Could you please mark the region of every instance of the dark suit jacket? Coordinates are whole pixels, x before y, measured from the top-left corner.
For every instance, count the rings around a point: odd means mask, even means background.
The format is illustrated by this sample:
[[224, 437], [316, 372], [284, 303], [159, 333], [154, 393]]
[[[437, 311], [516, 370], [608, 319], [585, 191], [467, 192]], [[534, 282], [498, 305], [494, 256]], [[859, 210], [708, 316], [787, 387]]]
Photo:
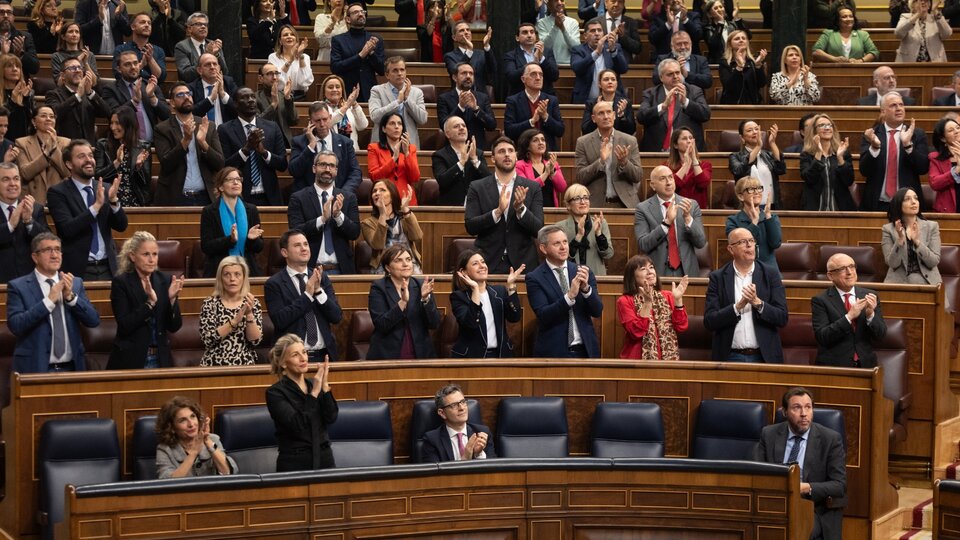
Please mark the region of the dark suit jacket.
[[[8, 283], [7, 309], [9, 329], [17, 338], [13, 362], [13, 370], [22, 373], [43, 373], [48, 371], [53, 335], [49, 312], [43, 302], [43, 294], [35, 273], [31, 272]], [[99, 326], [100, 322], [99, 315], [88, 299], [83, 287], [82, 277], [74, 277], [72, 293], [78, 297], [74, 306], [64, 305], [66, 324], [66, 330], [76, 371], [82, 371], [86, 369], [83, 343], [79, 328], [80, 324], [90, 328]]]
[[[585, 43], [570, 50], [570, 65], [575, 74], [575, 81], [571, 101], [574, 105], [586, 103], [591, 91], [597, 84], [594, 80], [595, 62], [592, 56], [594, 51]], [[618, 85], [617, 89], [622, 92], [623, 90], [620, 80], [620, 74], [626, 73], [629, 68], [629, 61], [621, 46], [618, 43], [615, 50], [612, 54], [606, 46], [603, 50], [603, 63], [606, 69], [612, 69], [617, 73]]]
[[[445, 461], [456, 461], [447, 431], [446, 423], [439, 427], [424, 434], [422, 438], [423, 442], [422, 463], [437, 463]], [[487, 442], [484, 452], [487, 459], [496, 458], [493, 435], [487, 426], [480, 424], [467, 423], [466, 427], [467, 439], [477, 432], [483, 432], [487, 434]]]
[[[755, 260], [755, 267], [753, 273], [753, 282], [756, 286], [757, 295], [763, 302], [762, 314], [755, 308], [751, 309], [756, 337], [765, 363], [783, 363], [783, 354], [778, 329], [786, 325], [788, 317], [784, 287], [778, 270]], [[735, 328], [741, 317], [735, 310], [735, 278], [732, 260], [719, 269], [710, 273], [704, 315], [704, 326], [713, 333], [712, 359], [716, 361], [726, 361], [729, 356]]]
[[34, 270], [34, 264], [32, 258], [31, 243], [33, 238], [43, 232], [49, 232], [42, 204], [35, 202], [32, 215], [32, 224], [29, 229], [21, 222], [10, 232], [6, 213], [0, 211], [0, 260], [5, 261], [0, 266], [0, 284], [7, 283]]
[[[870, 94], [858, 98], [856, 104], [862, 106], [868, 106], [877, 107], [877, 98], [876, 94]], [[902, 96], [902, 99], [905, 106], [913, 106], [917, 104], [915, 98], [907, 96]]]
[[281, 94], [275, 107], [272, 103], [269, 94], [261, 87], [256, 90], [256, 96], [258, 115], [277, 124], [283, 134], [286, 147], [289, 148], [292, 136], [291, 131], [291, 126], [296, 125], [298, 120], [297, 113], [292, 93], [288, 99]]
[[[786, 174], [786, 164], [783, 153], [779, 161], [775, 160], [772, 152], [766, 149], [762, 149], [759, 154], [757, 160], [764, 162], [771, 172], [773, 189], [773, 205], [774, 209], [781, 209], [781, 201], [779, 181], [779, 176]], [[756, 162], [749, 162], [750, 152], [745, 149], [730, 154], [728, 158], [729, 168], [735, 180], [745, 177], [750, 175], [751, 166]]]
[[301, 294], [294, 285], [285, 267], [269, 278], [264, 285], [264, 295], [269, 315], [274, 326], [274, 335], [281, 336], [288, 333], [293, 333], [306, 340], [307, 329], [305, 316], [311, 309], [315, 315], [319, 329], [331, 361], [338, 360], [336, 340], [330, 329], [330, 325], [339, 323], [342, 319], [342, 311], [338, 303], [334, 289], [327, 273], [322, 275], [321, 284], [327, 296], [326, 302], [320, 304], [306, 294]]
[[360, 90], [357, 102], [368, 103], [371, 89], [378, 84], [377, 75], [383, 75], [385, 69], [384, 42], [381, 37], [373, 52], [363, 59], [358, 55], [364, 44], [373, 34], [364, 30], [350, 30], [346, 33], [335, 36], [331, 39], [331, 71], [344, 79], [344, 88], [353, 88], [359, 84]]
[[432, 154], [432, 167], [433, 173], [439, 185], [439, 195], [437, 204], [444, 206], [460, 206], [464, 204], [469, 187], [474, 181], [490, 176], [491, 173], [487, 166], [485, 158], [478, 152], [479, 167], [475, 167], [473, 163], [468, 160], [462, 171], [458, 165], [459, 159], [451, 146], [447, 144]]
[[241, 157], [240, 152], [247, 142], [247, 134], [241, 119], [237, 118], [218, 126], [217, 131], [223, 150], [225, 165], [235, 167], [242, 171], [244, 179], [243, 188], [243, 197], [250, 197], [252, 186], [250, 174], [249, 160], [256, 156], [260, 164], [260, 175], [265, 195], [272, 206], [283, 206], [283, 198], [277, 178], [277, 171], [285, 171], [287, 167], [286, 146], [284, 137], [279, 127], [275, 123], [258, 116], [255, 125], [264, 132], [263, 146], [270, 154], [269, 162], [258, 154], [248, 156], [246, 161]]
[[[847, 312], [843, 298], [834, 286], [830, 288], [811, 299], [813, 327], [818, 346], [817, 364], [852, 368], [854, 351], [858, 356], [861, 366], [867, 368], [877, 367], [877, 358], [873, 348], [873, 342], [882, 339], [887, 332], [879, 301], [874, 311], [874, 319], [868, 325], [865, 311], [856, 320], [856, 329], [852, 328], [846, 317]], [[872, 290], [856, 286], [855, 291], [857, 300], [863, 298], [869, 293], [877, 294]]]
[[163, 13], [155, 9], [152, 10], [151, 19], [152, 26], [151, 30], [150, 43], [154, 44], [172, 53], [179, 42], [186, 38], [186, 30], [187, 18], [190, 13], [184, 13], [182, 10], [171, 7], [171, 12], [169, 17]]
[[266, 390], [266, 404], [271, 417], [275, 423], [278, 446], [277, 472], [331, 468], [335, 466], [334, 460], [326, 428], [337, 420], [339, 409], [332, 392], [321, 392], [317, 399], [309, 394], [313, 384], [312, 377], [305, 378], [308, 390], [305, 394], [291, 378], [284, 376]]
[[744, 31], [747, 35], [748, 39], [752, 39], [752, 33], [742, 19], [735, 20], [729, 19], [718, 25], [714, 24], [708, 20], [704, 20], [702, 25], [703, 35], [703, 41], [707, 48], [707, 58], [710, 63], [718, 64], [723, 55], [726, 46], [723, 35], [724, 29], [729, 33], [739, 30]]
[[[112, 84], [103, 86], [103, 100], [106, 104], [109, 118], [109, 111], [115, 110], [121, 106], [126, 106], [135, 111], [135, 107], [131, 99], [131, 94], [125, 80], [119, 79]], [[141, 102], [156, 137], [157, 124], [170, 118], [171, 110], [159, 86], [153, 91], [158, 103], [154, 107], [148, 98]], [[141, 84], [141, 92], [145, 94], [145, 84]]]
[[[659, 14], [654, 16], [650, 21], [648, 38], [653, 48], [650, 55], [651, 61], [664, 54], [671, 52], [670, 44], [672, 33], [672, 28], [667, 26], [666, 13], [664, 9]], [[703, 33], [702, 29], [701, 14], [694, 10], [689, 10], [687, 14], [687, 22], [679, 27], [689, 34], [692, 42], [692, 53], [700, 55], [699, 45]]]
[[[811, 493], [809, 497], [814, 501], [814, 527], [810, 538], [821, 538], [825, 540], [842, 540], [842, 528], [843, 508], [846, 504], [846, 486], [845, 453], [842, 440], [838, 432], [811, 421], [802, 469], [801, 482], [811, 483]], [[784, 422], [763, 427], [755, 460], [771, 463], [783, 464], [787, 440], [790, 435], [789, 424]]]
[[[200, 117], [206, 116], [208, 111], [215, 106], [207, 97], [205, 86], [202, 79], [198, 78], [188, 85], [194, 101], [193, 114]], [[227, 104], [221, 103], [221, 116], [224, 123], [237, 118], [235, 98], [238, 87], [230, 76], [224, 74], [224, 85], [226, 93], [230, 98]]]
[[[206, 257], [204, 268], [204, 277], [215, 277], [219, 262], [229, 255], [229, 250], [236, 244], [231, 240], [229, 232], [225, 234], [220, 215], [220, 202], [219, 198], [212, 203], [204, 207], [201, 213], [200, 232], [201, 249]], [[256, 261], [256, 253], [262, 251], [265, 242], [262, 237], [252, 240], [247, 239], [238, 233], [238, 241], [245, 241], [244, 255], [250, 271], [250, 277], [259, 276], [259, 271]], [[247, 216], [248, 227], [252, 227], [261, 223], [257, 206], [240, 200], [244, 206]]]
[[[83, 42], [94, 54], [100, 54], [103, 27], [98, 10], [98, 0], [78, 0], [75, 7], [75, 21], [80, 25]], [[119, 2], [115, 0], [108, 0], [109, 14], [111, 32], [115, 45], [123, 42], [123, 36], [131, 34], [128, 11], [124, 9], [119, 16], [115, 15], [115, 10]]]
[[[614, 113], [616, 113], [620, 99], [624, 99], [628, 102], [622, 116], [617, 116], [614, 123], [614, 129], [632, 136], [636, 133], [636, 122], [633, 104], [625, 94], [618, 91], [613, 103]], [[597, 127], [592, 118], [592, 112], [597, 100], [591, 99], [586, 102], [581, 125], [581, 134], [584, 135], [595, 131]]]
[[956, 107], [956, 93], [950, 93], [952, 94], [935, 99], [932, 104], [934, 106], [943, 106]]
[[[180, 41], [173, 47], [174, 54], [179, 80], [185, 83], [191, 83], [199, 77], [197, 70], [199, 63], [199, 55], [190, 38], [188, 37]], [[217, 58], [223, 73], [227, 73], [226, 64], [222, 49], [217, 53]], [[204, 50], [206, 50], [206, 44], [210, 41], [209, 39], [204, 41]]]
[[455, 44], [454, 49], [444, 54], [444, 62], [447, 70], [450, 75], [456, 75], [456, 66], [461, 63], [468, 63], [474, 68], [474, 91], [486, 93], [486, 86], [494, 82], [498, 74], [498, 68], [495, 54], [492, 48], [488, 52], [482, 49], [475, 49], [469, 58], [460, 50], [459, 46]]
[[[332, 146], [331, 150], [338, 158], [338, 169], [335, 186], [355, 195], [362, 181], [362, 173], [359, 166], [352, 140], [348, 137], [332, 132]], [[315, 181], [315, 174], [313, 170], [313, 163], [317, 154], [308, 149], [308, 143], [305, 135], [301, 134], [293, 138], [289, 171], [294, 180], [294, 191], [298, 191], [304, 188], [312, 186]], [[318, 142], [317, 148], [321, 147]]]
[[763, 96], [760, 90], [767, 85], [767, 77], [763, 63], [757, 66], [749, 57], [742, 71], [732, 67], [722, 58], [719, 63], [719, 73], [722, 90], [719, 103], [724, 104], [754, 105], [762, 103]]
[[[883, 124], [874, 125], [874, 130], [881, 143], [880, 154], [874, 158], [869, 151], [870, 142], [864, 136], [861, 141], [859, 167], [860, 172], [866, 179], [860, 205], [860, 211], [886, 211], [890, 203], [880, 202], [880, 195], [884, 188], [884, 181], [886, 170], [888, 136]], [[912, 189], [920, 198], [921, 207], [926, 210], [921, 192], [920, 176], [927, 174], [929, 167], [927, 135], [920, 127], [915, 127], [913, 139], [914, 146], [909, 155], [903, 148], [901, 143], [898, 161], [898, 189], [905, 187]]]
[[[663, 103], [666, 96], [666, 92], [662, 84], [645, 90], [637, 117], [637, 121], [645, 127], [639, 151], [661, 151], [666, 135], [668, 110], [665, 106], [662, 112], [658, 112], [658, 106]], [[684, 83], [689, 101], [687, 107], [675, 106], [674, 111], [673, 130], [686, 126], [692, 131], [696, 139], [698, 151], [705, 151], [703, 124], [710, 119], [711, 112], [702, 91], [699, 87]]]
[[[482, 358], [486, 357], [487, 341], [487, 323], [481, 305], [474, 304], [468, 291], [454, 290], [450, 296], [451, 308], [459, 326], [457, 340], [451, 352], [453, 358]], [[507, 358], [517, 356], [514, 349], [506, 328], [506, 322], [518, 322], [521, 317], [520, 300], [518, 294], [508, 295], [506, 288], [500, 285], [486, 285], [495, 321], [498, 357]]]
[[93, 145], [97, 141], [95, 125], [95, 118], [98, 117], [110, 119], [111, 109], [99, 93], [95, 93], [91, 99], [86, 96], [78, 102], [75, 94], [64, 86], [59, 86], [53, 90], [47, 92], [45, 96], [45, 105], [52, 107], [57, 117], [57, 134], [71, 139], [85, 139]]
[[[712, 87], [713, 82], [713, 78], [707, 58], [698, 54], [692, 54], [689, 58], [689, 69], [684, 81], [688, 84], [697, 86], [704, 90]], [[656, 60], [656, 64], [653, 70], [653, 81], [655, 86], [659, 86], [661, 82], [659, 77], [658, 68], [660, 62], [665, 59], [676, 59], [671, 51], [670, 53], [659, 55]]]
[[[516, 141], [523, 131], [531, 128], [529, 121], [532, 117], [529, 104], [529, 100], [525, 91], [506, 97], [504, 120], [504, 134]], [[559, 146], [556, 138], [563, 136], [565, 126], [560, 111], [558, 98], [542, 91], [539, 100], [548, 99], [548, 119], [541, 124], [541, 129], [544, 133], [549, 151], [559, 151]]]
[[518, 269], [521, 264], [525, 264], [528, 272], [537, 266], [539, 261], [535, 244], [536, 235], [544, 223], [542, 192], [539, 185], [534, 181], [517, 176], [514, 185], [514, 189], [519, 186], [527, 186], [528, 190], [525, 200], [526, 211], [519, 220], [514, 212], [512, 197], [506, 214], [496, 223], [491, 212], [499, 206], [499, 190], [495, 175], [471, 182], [468, 190], [465, 207], [465, 226], [468, 233], [476, 237], [475, 248], [483, 252], [492, 270], [505, 250], [511, 266]]
[[[628, 55], [632, 56], [641, 54], [642, 48], [642, 42], [640, 34], [640, 21], [628, 16], [624, 12], [620, 17], [620, 22], [623, 26], [623, 32], [619, 37], [618, 41]], [[615, 28], [608, 28], [607, 19], [605, 15], [602, 19], [605, 34], [618, 29]]]
[[[187, 170], [186, 158], [189, 152], [181, 146], [182, 130], [178, 119], [174, 116], [156, 126], [154, 133], [154, 145], [160, 166], [155, 197], [156, 205], [173, 206], [180, 204]], [[210, 123], [205, 140], [209, 146], [206, 152], [202, 152], [197, 147], [197, 156], [200, 172], [211, 201], [216, 199], [213, 178], [217, 171], [224, 167], [224, 157], [217, 131]], [[195, 117], [195, 135], [202, 121], [201, 117]]]
[[399, 292], [389, 276], [372, 283], [368, 297], [368, 308], [374, 327], [366, 360], [373, 360], [398, 358], [406, 328], [409, 327], [413, 340], [417, 359], [427, 359], [436, 357], [429, 331], [440, 326], [440, 315], [435, 302], [435, 295], [431, 294], [426, 305], [421, 300], [421, 282], [414, 277], [408, 278], [408, 288], [409, 300], [405, 311], [401, 311], [399, 304]]
[[[547, 358], [556, 357], [569, 357], [568, 342], [568, 325], [569, 311], [573, 310], [578, 330], [589, 358], [600, 358], [599, 342], [595, 332], [592, 319], [601, 317], [603, 308], [594, 273], [589, 273], [590, 296], [586, 297], [578, 293], [573, 307], [568, 306], [554, 272], [545, 261], [526, 275], [525, 281], [527, 288], [528, 300], [537, 317], [537, 334], [534, 346], [534, 356]], [[577, 265], [568, 261], [566, 271], [569, 282], [576, 276]]]
[[344, 199], [342, 211], [344, 218], [342, 225], [338, 226], [333, 218], [323, 226], [316, 227], [316, 219], [322, 215], [321, 203], [314, 186], [312, 185], [292, 194], [288, 208], [288, 227], [302, 231], [308, 237], [312, 256], [309, 266], [312, 270], [316, 263], [316, 258], [320, 251], [323, 235], [323, 227], [329, 226], [333, 227], [334, 248], [340, 272], [344, 274], [352, 274], [356, 272], [351, 242], [360, 236], [360, 220], [357, 199], [353, 193], [334, 187], [333, 196], [343, 193]]
[[497, 130], [497, 123], [491, 107], [490, 97], [486, 95], [485, 90], [473, 92], [478, 106], [477, 110], [471, 109], [462, 112], [459, 108], [459, 97], [456, 88], [438, 95], [437, 112], [439, 125], [442, 131], [445, 122], [451, 116], [457, 116], [463, 119], [467, 127], [469, 136], [475, 137], [479, 152], [486, 148], [486, 132]]
[[179, 301], [171, 306], [168, 294], [171, 278], [158, 271], [152, 273], [150, 278], [151, 284], [157, 296], [157, 302], [152, 310], [147, 304], [147, 297], [136, 269], [117, 276], [113, 279], [111, 289], [111, 304], [117, 325], [117, 334], [106, 369], [143, 369], [147, 354], [147, 350], [153, 340], [151, 322], [155, 323], [159, 362], [161, 367], [172, 367], [169, 341], [167, 333], [178, 331], [182, 325]]
[[[523, 85], [520, 78], [527, 63], [522, 47], [518, 46], [504, 54], [503, 61], [503, 73], [506, 77], [508, 86], [507, 95], [512, 95], [523, 91]], [[548, 48], [544, 48], [543, 60], [539, 62], [544, 74], [542, 91], [551, 94], [556, 94], [553, 86], [559, 77], [559, 69], [553, 51]]]
[[848, 151], [844, 157], [844, 166], [839, 166], [837, 156], [829, 156], [826, 166], [822, 160], [816, 160], [813, 155], [805, 152], [800, 154], [800, 175], [803, 182], [803, 190], [801, 196], [802, 210], [818, 211], [820, 203], [820, 198], [825, 187], [827, 174], [830, 176], [830, 182], [838, 211], [855, 211], [856, 207], [849, 189], [854, 182], [853, 163], [852, 157]]
[[[91, 225], [96, 222], [104, 241], [111, 274], [117, 273], [116, 248], [112, 235], [112, 229], [121, 232], [127, 230], [128, 220], [122, 206], [117, 212], [113, 212], [108, 200], [104, 203], [96, 217], [92, 215], [83, 197], [74, 184], [73, 180], [68, 177], [61, 182], [50, 187], [47, 192], [47, 205], [62, 243], [63, 254], [62, 271], [71, 273], [77, 276], [84, 276], [93, 236]], [[105, 201], [111, 184], [104, 183]], [[97, 189], [97, 181], [91, 181], [95, 194]]]

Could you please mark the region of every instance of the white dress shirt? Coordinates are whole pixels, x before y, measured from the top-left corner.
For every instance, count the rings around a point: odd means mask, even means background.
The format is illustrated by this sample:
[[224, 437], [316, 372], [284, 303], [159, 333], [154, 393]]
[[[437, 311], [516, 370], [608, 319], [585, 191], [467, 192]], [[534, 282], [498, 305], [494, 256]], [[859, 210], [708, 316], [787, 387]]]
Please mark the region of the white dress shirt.
[[[298, 276], [301, 272], [289, 266], [286, 266], [287, 273], [295, 289], [302, 294], [306, 293], [300, 287], [300, 282]], [[326, 347], [324, 339], [317, 322], [315, 325], [317, 333], [318, 339], [317, 343], [309, 347], [308, 350], [319, 350]], [[311, 300], [321, 305], [326, 303], [328, 296], [323, 288], [319, 287], [317, 291]], [[307, 269], [304, 269], [305, 277], [305, 281], [309, 281], [310, 273]]]
[[[49, 277], [34, 269], [34, 274], [41, 289], [43, 298], [42, 302], [49, 312], [48, 320], [51, 330], [51, 339], [54, 333], [53, 330], [53, 314], [55, 307], [55, 303], [48, 298], [51, 287], [45, 280], [52, 279], [55, 285], [60, 282], [59, 273]], [[66, 311], [66, 306], [63, 311], [63, 322], [65, 333], [65, 344], [63, 356], [58, 358], [54, 356], [52, 345], [49, 360], [49, 364], [57, 364], [71, 361], [72, 357], [69, 335], [67, 330]], [[76, 305], [78, 301], [78, 295], [75, 294], [71, 302], [64, 302], [62, 295], [60, 301], [65, 303], [63, 305], [72, 307]]]
[[[323, 242], [321, 235], [321, 241], [316, 260], [317, 264], [323, 265], [326, 264], [338, 264], [337, 257], [335, 252], [327, 254]], [[319, 201], [323, 201], [323, 193], [327, 192], [327, 202], [332, 201], [335, 196], [333, 192], [334, 185], [332, 183], [329, 188], [323, 188], [315, 183], [314, 186]], [[326, 223], [321, 210], [321, 215], [316, 218], [315, 225], [319, 231]], [[345, 218], [344, 213], [341, 211], [339, 215], [332, 219], [338, 228], [341, 226]]]
[[[749, 349], [760, 347], [756, 338], [754, 323], [752, 313], [753, 305], [748, 302], [744, 308], [740, 311], [740, 318], [735, 328], [731, 348], [734, 349]], [[739, 303], [742, 297], [743, 288], [753, 283], [752, 276], [755, 270], [755, 263], [753, 263], [748, 271], [743, 275], [733, 266], [735, 277], [734, 289], [735, 295], [734, 304]]]

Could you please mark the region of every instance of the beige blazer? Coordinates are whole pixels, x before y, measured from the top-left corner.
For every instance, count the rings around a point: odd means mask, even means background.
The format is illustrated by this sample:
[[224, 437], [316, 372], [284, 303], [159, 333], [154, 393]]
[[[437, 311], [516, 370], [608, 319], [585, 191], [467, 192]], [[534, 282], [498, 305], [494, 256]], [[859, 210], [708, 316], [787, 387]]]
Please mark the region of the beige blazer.
[[[895, 29], [895, 35], [902, 41], [897, 51], [896, 62], [915, 62], [918, 54], [922, 39], [919, 24], [912, 22], [912, 13], [903, 13]], [[952, 33], [952, 29], [944, 16], [936, 20], [928, 14], [926, 22], [925, 31], [928, 52], [932, 62], [946, 62], [947, 58], [943, 43]]]
[[[387, 230], [386, 226], [380, 224], [379, 220], [373, 216], [369, 216], [361, 222], [361, 230], [364, 241], [372, 247], [371, 266], [376, 272], [380, 265], [381, 256], [386, 247]], [[415, 216], [412, 212], [401, 220], [400, 225], [403, 232], [406, 236], [414, 258], [414, 262], [422, 268], [423, 264], [419, 249], [422, 245], [423, 234]]]
[[[920, 245], [916, 248], [921, 274], [928, 284], [939, 285], [942, 281], [938, 267], [941, 251], [941, 242], [938, 222], [926, 220], [919, 220], [921, 240]], [[906, 243], [902, 246], [897, 244], [897, 233], [893, 223], [886, 223], [882, 229], [881, 247], [888, 269], [884, 282], [905, 284], [910, 283], [907, 272], [908, 250]]]
[[[615, 203], [611, 204], [606, 201], [606, 166], [600, 159], [600, 136], [598, 130], [579, 137], [576, 144], [575, 162], [576, 166], [576, 182], [589, 188], [591, 208], [620, 207]], [[623, 208], [634, 208], [639, 202], [637, 188], [643, 177], [642, 167], [636, 137], [614, 130], [613, 145], [624, 145], [628, 147], [628, 155], [626, 163], [621, 169], [617, 165], [615, 154], [611, 154], [613, 160], [614, 186]]]
[[[585, 263], [593, 272], [597, 276], [606, 276], [606, 261], [614, 256], [614, 250], [611, 235], [607, 221], [604, 219], [600, 231], [607, 240], [607, 249], [602, 251], [597, 248], [596, 240], [597, 230], [592, 229], [588, 236], [591, 248], [587, 250]], [[556, 223], [557, 226], [563, 229], [571, 242], [576, 236], [576, 224], [572, 216]], [[580, 260], [575, 263], [581, 264]]]
[[70, 142], [70, 138], [58, 137], [59, 150], [52, 151], [52, 157], [47, 157], [42, 151], [37, 137], [33, 135], [24, 137], [18, 138], [15, 142], [16, 146], [20, 148], [20, 152], [16, 160], [22, 180], [24, 192], [33, 196], [38, 203], [46, 204], [46, 195], [48, 188], [60, 182], [70, 175], [63, 162], [62, 152]]

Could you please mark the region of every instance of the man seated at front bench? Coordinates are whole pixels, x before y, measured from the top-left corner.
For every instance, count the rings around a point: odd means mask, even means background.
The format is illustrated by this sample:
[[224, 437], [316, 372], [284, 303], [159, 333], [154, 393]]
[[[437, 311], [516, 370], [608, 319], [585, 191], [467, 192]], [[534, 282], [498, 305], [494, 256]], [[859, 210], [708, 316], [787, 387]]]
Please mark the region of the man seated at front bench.
[[428, 463], [445, 461], [496, 458], [493, 437], [488, 427], [480, 424], [469, 423], [467, 402], [460, 387], [455, 384], [448, 384], [437, 392], [435, 398], [437, 414], [444, 420], [444, 424], [439, 427], [424, 434], [423, 462]]

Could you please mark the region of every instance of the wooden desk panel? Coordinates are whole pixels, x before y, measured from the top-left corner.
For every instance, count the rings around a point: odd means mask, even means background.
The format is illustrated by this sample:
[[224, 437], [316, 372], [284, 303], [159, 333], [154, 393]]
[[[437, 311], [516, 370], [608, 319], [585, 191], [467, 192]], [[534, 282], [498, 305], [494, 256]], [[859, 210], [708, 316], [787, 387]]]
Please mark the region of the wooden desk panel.
[[960, 484], [955, 480], [940, 480], [934, 485], [933, 521], [932, 525], [934, 537], [940, 540], [960, 540]]

